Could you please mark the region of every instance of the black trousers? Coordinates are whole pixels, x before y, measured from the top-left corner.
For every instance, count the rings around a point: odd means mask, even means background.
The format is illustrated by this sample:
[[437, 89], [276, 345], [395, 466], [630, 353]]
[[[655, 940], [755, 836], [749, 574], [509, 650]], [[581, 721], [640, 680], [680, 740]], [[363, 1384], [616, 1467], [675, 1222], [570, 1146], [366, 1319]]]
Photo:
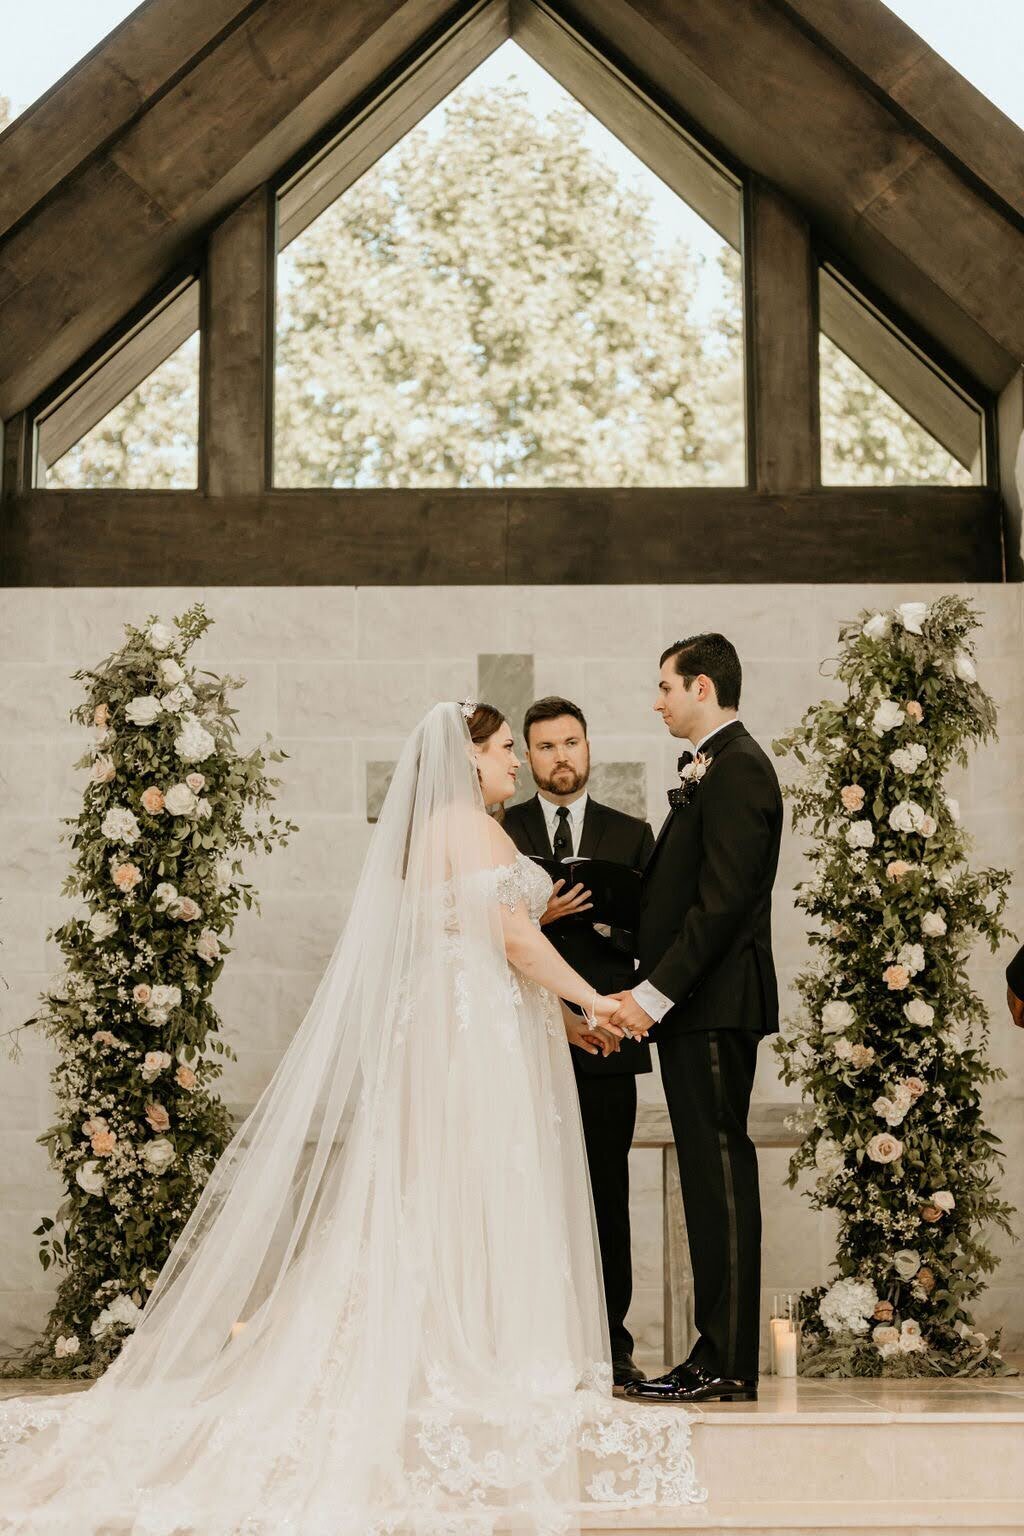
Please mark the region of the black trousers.
[[678, 1032], [658, 1042], [660, 1068], [677, 1151], [694, 1281], [695, 1321], [699, 1337], [690, 1359], [716, 1375], [756, 1380], [759, 1354], [761, 1220], [756, 1151], [746, 1129], [759, 1035], [751, 1030], [726, 1030]]
[[624, 1323], [632, 1295], [628, 1157], [635, 1126], [637, 1099], [636, 1078], [633, 1074], [593, 1075], [578, 1074], [576, 1078], [598, 1231], [612, 1353], [613, 1357], [632, 1352], [633, 1340]]

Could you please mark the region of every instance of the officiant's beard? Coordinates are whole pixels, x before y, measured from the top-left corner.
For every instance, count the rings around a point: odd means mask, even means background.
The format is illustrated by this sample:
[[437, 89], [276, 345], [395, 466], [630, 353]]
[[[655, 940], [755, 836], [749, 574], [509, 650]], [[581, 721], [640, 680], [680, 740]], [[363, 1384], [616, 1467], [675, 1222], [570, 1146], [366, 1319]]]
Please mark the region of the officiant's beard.
[[547, 778], [533, 774], [538, 788], [550, 794], [560, 796], [576, 795], [589, 783], [589, 763], [584, 770], [578, 770], [568, 765], [554, 769]]

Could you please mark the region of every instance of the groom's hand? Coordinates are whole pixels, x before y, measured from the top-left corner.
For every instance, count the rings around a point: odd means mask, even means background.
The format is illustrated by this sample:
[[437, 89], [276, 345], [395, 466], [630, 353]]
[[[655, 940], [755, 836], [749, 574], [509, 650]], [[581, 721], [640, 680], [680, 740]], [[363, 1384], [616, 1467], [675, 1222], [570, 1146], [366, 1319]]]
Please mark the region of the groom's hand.
[[595, 1030], [580, 1016], [567, 1012], [565, 1014], [566, 1033], [570, 1044], [592, 1055], [602, 1055], [606, 1057], [619, 1049], [619, 1041], [599, 1028]]
[[626, 1034], [635, 1039], [647, 1036], [656, 1021], [637, 1003], [631, 991], [608, 994], [619, 1001], [620, 1006], [610, 1021], [624, 1030]]

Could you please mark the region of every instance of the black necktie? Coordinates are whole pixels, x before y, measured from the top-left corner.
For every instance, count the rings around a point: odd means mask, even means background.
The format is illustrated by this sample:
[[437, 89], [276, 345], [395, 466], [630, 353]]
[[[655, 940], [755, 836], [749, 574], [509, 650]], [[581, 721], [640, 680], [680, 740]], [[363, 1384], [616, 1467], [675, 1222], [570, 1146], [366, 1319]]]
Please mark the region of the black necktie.
[[556, 860], [562, 860], [573, 857], [572, 840], [569, 827], [569, 812], [566, 806], [558, 806], [556, 814], [557, 825], [553, 845], [553, 855]]
[[[680, 804], [685, 803], [686, 796], [682, 785], [667, 791], [669, 804], [672, 810], [676, 809]], [[684, 767], [695, 760], [693, 751], [686, 750], [679, 757], [677, 761], [677, 770], [681, 773]]]

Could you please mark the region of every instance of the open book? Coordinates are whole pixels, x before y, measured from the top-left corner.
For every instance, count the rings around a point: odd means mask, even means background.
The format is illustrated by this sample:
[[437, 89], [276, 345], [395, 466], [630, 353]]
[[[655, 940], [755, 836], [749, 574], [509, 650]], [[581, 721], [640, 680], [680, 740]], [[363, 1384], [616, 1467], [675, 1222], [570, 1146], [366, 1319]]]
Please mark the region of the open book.
[[638, 926], [642, 885], [641, 873], [626, 865], [605, 860], [576, 857], [562, 861], [544, 855], [528, 855], [532, 860], [542, 866], [554, 880], [564, 880], [563, 894], [581, 881], [591, 892], [592, 909], [562, 920], [566, 922], [604, 923], [610, 927], [634, 932]]

